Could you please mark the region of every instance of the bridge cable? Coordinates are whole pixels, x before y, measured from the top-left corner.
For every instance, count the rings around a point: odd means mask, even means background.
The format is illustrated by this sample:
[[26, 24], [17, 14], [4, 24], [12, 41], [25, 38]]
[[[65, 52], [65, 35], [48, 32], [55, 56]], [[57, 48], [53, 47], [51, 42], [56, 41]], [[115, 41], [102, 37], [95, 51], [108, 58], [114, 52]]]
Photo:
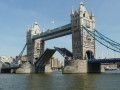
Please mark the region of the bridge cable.
[[[112, 50], [112, 51], [119, 52], [120, 54], [120, 49], [119, 48], [117, 49], [119, 50], [113, 49], [118, 47], [113, 46], [113, 44], [112, 43], [108, 43], [113, 47], [115, 47], [113, 48], [112, 48], [102, 42], [98, 40], [99, 39], [101, 39], [101, 40], [106, 42], [107, 44], [108, 42], [106, 40], [98, 36], [91, 31], [89, 30], [84, 26], [83, 27], [89, 34], [91, 36], [97, 41], [104, 46]], [[97, 40], [96, 36], [97, 37], [99, 38]]]

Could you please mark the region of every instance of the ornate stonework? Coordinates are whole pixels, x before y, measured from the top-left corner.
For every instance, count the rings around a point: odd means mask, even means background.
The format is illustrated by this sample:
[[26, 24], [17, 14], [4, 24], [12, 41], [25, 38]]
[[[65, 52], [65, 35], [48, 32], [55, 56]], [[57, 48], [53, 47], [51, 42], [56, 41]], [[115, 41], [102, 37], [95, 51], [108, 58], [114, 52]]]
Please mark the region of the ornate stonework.
[[[37, 58], [39, 58], [39, 57], [44, 51], [44, 41], [41, 41], [41, 39], [32, 40], [32, 36], [38, 34], [42, 33], [41, 32], [39, 27], [36, 21], [30, 30], [29, 28], [27, 31], [27, 54], [28, 60], [32, 63], [34, 63]], [[34, 61], [33, 62], [33, 60], [34, 60]]]
[[77, 12], [76, 9], [74, 13], [73, 9], [72, 7], [71, 15], [71, 19], [72, 35], [72, 43], [73, 59], [77, 60], [75, 59], [81, 59], [81, 60], [85, 59], [89, 59], [97, 57], [95, 55], [95, 40], [88, 34], [86, 30], [83, 29], [82, 25], [83, 25], [93, 32], [96, 32], [94, 31], [95, 27], [95, 18], [92, 10], [91, 12], [91, 16], [90, 16], [83, 3], [82, 1], [80, 4], [79, 10], [78, 8]]

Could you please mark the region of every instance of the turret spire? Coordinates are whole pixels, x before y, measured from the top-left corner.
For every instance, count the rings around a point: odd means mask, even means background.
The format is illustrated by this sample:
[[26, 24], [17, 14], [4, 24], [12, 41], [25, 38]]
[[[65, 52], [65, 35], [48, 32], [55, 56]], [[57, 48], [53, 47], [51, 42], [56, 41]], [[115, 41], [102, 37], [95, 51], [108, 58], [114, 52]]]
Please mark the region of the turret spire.
[[91, 11], [91, 17], [94, 17], [94, 14], [92, 8]]
[[81, 0], [80, 5], [83, 5], [84, 6], [83, 0], [82, 2]]
[[73, 7], [72, 5], [71, 15], [74, 14]]
[[92, 9], [91, 10], [91, 17], [90, 15], [91, 19], [91, 20], [95, 21], [95, 17]]

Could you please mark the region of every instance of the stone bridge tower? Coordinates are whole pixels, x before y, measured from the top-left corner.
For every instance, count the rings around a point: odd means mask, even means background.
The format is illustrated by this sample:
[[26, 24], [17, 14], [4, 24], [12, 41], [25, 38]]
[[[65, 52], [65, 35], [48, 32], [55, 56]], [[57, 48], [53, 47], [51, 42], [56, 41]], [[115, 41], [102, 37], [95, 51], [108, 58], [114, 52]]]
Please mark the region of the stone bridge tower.
[[91, 59], [96, 57], [95, 50], [95, 41], [87, 32], [87, 31], [82, 28], [82, 24], [83, 25], [93, 32], [96, 32], [94, 31], [95, 27], [95, 17], [93, 13], [93, 11], [91, 11], [91, 15], [90, 16], [84, 5], [82, 1], [81, 2], [78, 10], [74, 10], [76, 11], [74, 12], [72, 7], [71, 15], [71, 19], [72, 35], [72, 43], [73, 59], [77, 60], [76, 59], [84, 60], [82, 59]]
[[[89, 69], [93, 66], [91, 65], [91, 67], [88, 63], [88, 59], [96, 58], [95, 57], [95, 41], [87, 32], [82, 26], [83, 25], [93, 32], [96, 32], [94, 31], [95, 27], [95, 18], [92, 10], [91, 13], [91, 17], [89, 14], [84, 5], [82, 1], [81, 2], [78, 10], [73, 11], [73, 7], [71, 13], [71, 21], [72, 37], [72, 46], [73, 56], [73, 60], [69, 60], [65, 61], [65, 67], [63, 73], [86, 73], [91, 71], [93, 71]], [[91, 68], [93, 69], [95, 67]]]
[[32, 40], [32, 36], [38, 34], [42, 33], [41, 32], [37, 22], [35, 22], [31, 29], [28, 29], [27, 32], [27, 57], [29, 58], [27, 58], [29, 62], [30, 60], [31, 64], [35, 64], [33, 63], [35, 62], [38, 57], [39, 59], [39, 57], [44, 51], [44, 41], [41, 41], [41, 39]]

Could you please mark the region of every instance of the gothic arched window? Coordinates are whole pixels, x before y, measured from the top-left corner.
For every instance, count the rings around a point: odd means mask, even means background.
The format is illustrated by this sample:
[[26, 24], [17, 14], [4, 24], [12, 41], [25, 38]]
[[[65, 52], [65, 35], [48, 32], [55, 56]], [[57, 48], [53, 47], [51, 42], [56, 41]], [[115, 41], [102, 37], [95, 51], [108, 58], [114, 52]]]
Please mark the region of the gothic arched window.
[[85, 13], [84, 12], [83, 17], [85, 17]]

